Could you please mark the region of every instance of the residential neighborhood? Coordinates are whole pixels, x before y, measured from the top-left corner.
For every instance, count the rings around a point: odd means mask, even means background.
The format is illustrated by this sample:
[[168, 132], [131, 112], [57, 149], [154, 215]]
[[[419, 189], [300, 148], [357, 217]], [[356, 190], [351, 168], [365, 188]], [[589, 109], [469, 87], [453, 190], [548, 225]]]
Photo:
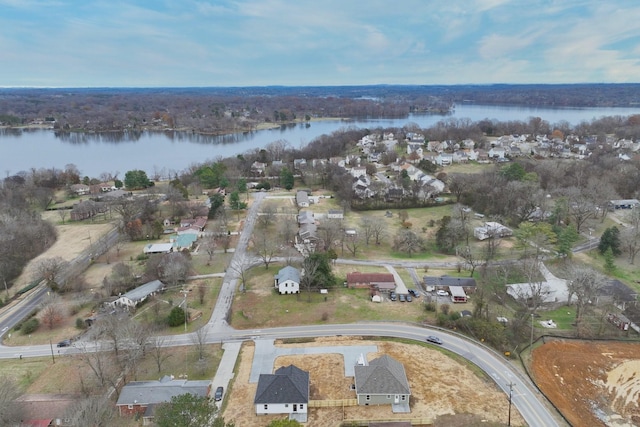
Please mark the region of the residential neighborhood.
[[[48, 345], [59, 365], [73, 361], [94, 390], [118, 390], [113, 404], [119, 420], [134, 425], [154, 425], [156, 409], [187, 393], [213, 403], [220, 416], [246, 424], [266, 425], [279, 417], [313, 426], [342, 413], [342, 421], [357, 423], [367, 419], [428, 425], [448, 413], [472, 413], [501, 423], [504, 389], [502, 380], [474, 387], [492, 397], [484, 414], [479, 402], [455, 400], [473, 382], [474, 372], [447, 355], [438, 360], [444, 371], [416, 367], [415, 358], [435, 358], [440, 348], [455, 352], [464, 343], [489, 347], [508, 378], [517, 356], [532, 371], [546, 365], [532, 358], [549, 340], [607, 338], [622, 346], [640, 330], [636, 283], [615, 271], [633, 265], [636, 198], [590, 182], [580, 195], [547, 181], [546, 167], [566, 168], [567, 178], [583, 180], [579, 162], [591, 162], [601, 148], [595, 142], [609, 144], [621, 165], [630, 161], [636, 145], [620, 140], [588, 142], [576, 136], [508, 135], [480, 142], [472, 139], [434, 141], [419, 132], [365, 132], [353, 141], [354, 152], [320, 158], [297, 153], [289, 162], [265, 157], [248, 162], [246, 175], [224, 175], [222, 162], [194, 168], [193, 177], [157, 182], [147, 188], [124, 187], [110, 183], [70, 185], [47, 212], [69, 236], [78, 229], [77, 243], [89, 254], [82, 270], [64, 278], [59, 273], [65, 251], [53, 263], [34, 266], [41, 282], [60, 293], [44, 301], [33, 333], [14, 331], [3, 340], [7, 346]], [[312, 337], [272, 338], [268, 330], [298, 327], [323, 330], [334, 340], [329, 343]], [[412, 336], [412, 344], [385, 346], [379, 338], [391, 332], [369, 332], [388, 322], [399, 333]], [[441, 396], [430, 386], [452, 370], [470, 376]], [[527, 413], [514, 411], [513, 417], [523, 426]], [[334, 328], [343, 324], [355, 326], [346, 334]], [[230, 346], [229, 334], [239, 334], [244, 338]], [[113, 357], [106, 366], [94, 353]], [[56, 401], [56, 395], [32, 402]], [[62, 415], [50, 409], [51, 421]], [[79, 258], [64, 268], [77, 268]], [[104, 225], [104, 234], [91, 231]], [[246, 381], [238, 372], [249, 371]]]

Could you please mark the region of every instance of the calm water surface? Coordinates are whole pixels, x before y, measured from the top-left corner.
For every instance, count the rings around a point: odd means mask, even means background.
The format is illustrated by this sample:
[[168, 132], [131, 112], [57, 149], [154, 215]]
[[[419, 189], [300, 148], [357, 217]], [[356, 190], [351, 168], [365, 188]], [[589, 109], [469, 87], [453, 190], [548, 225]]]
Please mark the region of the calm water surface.
[[54, 168], [62, 169], [68, 164], [75, 164], [83, 175], [97, 177], [103, 172], [118, 173], [121, 178], [127, 170], [141, 169], [150, 174], [160, 170], [166, 176], [183, 170], [193, 164], [224, 157], [228, 157], [264, 147], [274, 141], [285, 140], [293, 147], [300, 148], [322, 134], [328, 134], [347, 127], [374, 128], [401, 127], [408, 123], [415, 123], [424, 128], [449, 118], [466, 118], [477, 121], [487, 118], [501, 121], [518, 120], [526, 121], [531, 117], [538, 116], [552, 124], [565, 120], [573, 125], [604, 116], [640, 114], [640, 108], [565, 108], [561, 109], [472, 105], [458, 105], [452, 115], [414, 115], [404, 119], [381, 119], [362, 121], [326, 121], [301, 124], [270, 130], [214, 137], [187, 133], [153, 133], [57, 134], [50, 130], [8, 131], [0, 132], [0, 173], [4, 176], [33, 168]]

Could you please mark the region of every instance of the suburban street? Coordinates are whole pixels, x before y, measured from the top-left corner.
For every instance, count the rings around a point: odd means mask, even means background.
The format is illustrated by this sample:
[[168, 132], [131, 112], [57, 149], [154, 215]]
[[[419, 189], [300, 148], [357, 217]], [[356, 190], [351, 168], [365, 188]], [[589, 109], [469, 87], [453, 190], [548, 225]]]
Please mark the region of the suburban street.
[[[246, 252], [260, 206], [267, 193], [257, 192], [250, 208], [234, 254], [223, 280], [223, 285], [210, 320], [207, 324], [206, 343], [239, 343], [247, 340], [331, 336], [339, 335], [354, 336], [389, 337], [408, 339], [424, 342], [426, 335], [435, 335], [443, 340], [442, 347], [459, 355], [475, 364], [494, 380], [499, 387], [506, 393], [505, 406], [507, 405], [510, 388], [512, 392], [512, 402], [530, 426], [546, 426], [551, 427], [559, 425], [552, 411], [545, 406], [545, 397], [538, 393], [534, 385], [517, 371], [502, 355], [481, 344], [453, 332], [434, 328], [397, 323], [365, 323], [334, 325], [317, 325], [280, 328], [240, 330], [233, 329], [228, 323], [231, 306], [241, 275], [241, 270], [249, 267], [254, 261]], [[53, 345], [40, 345], [16, 347], [0, 346], [0, 359], [51, 356], [56, 357], [94, 350], [96, 345], [89, 343], [75, 343], [70, 347], [58, 348]], [[9, 329], [34, 307], [25, 303], [7, 319], [0, 319], [0, 327]], [[193, 333], [178, 335], [166, 336], [164, 345], [169, 347], [194, 345]], [[393, 265], [408, 267], [421, 267], [426, 263], [398, 262]], [[380, 261], [352, 262], [350, 263], [368, 265], [381, 265]], [[31, 301], [37, 301], [46, 288], [38, 289]], [[424, 361], [425, 367], [428, 370], [428, 361]]]

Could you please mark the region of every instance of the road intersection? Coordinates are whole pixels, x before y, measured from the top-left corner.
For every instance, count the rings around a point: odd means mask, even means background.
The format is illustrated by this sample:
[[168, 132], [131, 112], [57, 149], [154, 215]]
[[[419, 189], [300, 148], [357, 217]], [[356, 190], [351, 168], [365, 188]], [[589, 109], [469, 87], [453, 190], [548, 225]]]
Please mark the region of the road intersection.
[[[266, 196], [265, 193], [255, 193], [255, 198], [251, 206], [230, 265], [226, 272], [221, 290], [210, 320], [205, 326], [207, 343], [222, 343], [236, 349], [237, 344], [247, 340], [316, 337], [341, 335], [348, 336], [391, 337], [407, 339], [423, 342], [427, 335], [435, 335], [442, 339], [443, 343], [442, 347], [463, 357], [476, 365], [495, 381], [508, 397], [510, 393], [512, 402], [530, 426], [559, 426], [555, 413], [546, 406], [546, 399], [529, 380], [520, 374], [503, 356], [484, 345], [458, 334], [436, 328], [400, 323], [367, 323], [300, 326], [263, 329], [235, 330], [228, 323], [233, 299], [238, 286], [239, 270], [246, 267], [250, 259], [246, 252], [260, 205]], [[0, 346], [0, 359], [6, 359], [22, 357], [39, 357], [60, 354], [77, 354], [83, 351], [94, 351], [105, 347], [94, 343], [83, 343], [82, 348], [74, 346], [59, 349], [51, 345], [40, 345], [16, 347]], [[195, 333], [164, 337], [164, 345], [169, 347], [193, 345]], [[13, 316], [0, 323], [0, 328], [7, 328], [11, 322], [18, 323], [17, 317]]]

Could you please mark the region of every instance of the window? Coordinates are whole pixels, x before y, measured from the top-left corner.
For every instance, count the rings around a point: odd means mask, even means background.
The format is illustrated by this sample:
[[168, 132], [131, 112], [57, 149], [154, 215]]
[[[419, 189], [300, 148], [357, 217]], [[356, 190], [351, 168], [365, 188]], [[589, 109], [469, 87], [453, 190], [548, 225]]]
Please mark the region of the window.
[[133, 405], [131, 404], [129, 404], [128, 407], [128, 409], [133, 409]]
[[366, 395], [366, 399], [368, 402], [371, 398], [371, 396], [370, 395]]
[[387, 395], [387, 399], [391, 399], [391, 395]]
[[299, 405], [300, 409], [303, 409], [304, 405], [302, 404]]
[[285, 408], [288, 408], [289, 406], [289, 404], [285, 404]]
[[405, 401], [406, 400], [406, 396], [404, 395], [402, 395], [401, 398], [402, 401]]
[[268, 404], [265, 404], [264, 406], [264, 410], [267, 410], [268, 408]]

